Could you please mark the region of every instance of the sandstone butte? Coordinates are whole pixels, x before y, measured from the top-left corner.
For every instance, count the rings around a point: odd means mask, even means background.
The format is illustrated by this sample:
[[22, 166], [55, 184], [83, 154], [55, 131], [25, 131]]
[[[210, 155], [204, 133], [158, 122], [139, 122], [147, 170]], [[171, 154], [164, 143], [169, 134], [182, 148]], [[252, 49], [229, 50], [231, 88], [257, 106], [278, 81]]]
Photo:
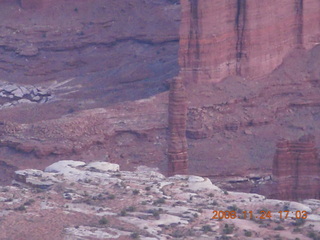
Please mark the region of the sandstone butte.
[[[299, 160], [312, 165], [302, 164], [297, 168], [286, 169], [295, 155], [291, 145], [304, 135], [311, 134], [315, 136], [315, 149], [320, 147], [320, 70], [320, 2], [316, 0], [229, 0], [203, 0], [159, 1], [121, 0], [107, 1], [97, 0], [93, 2], [84, 0], [66, 2], [61, 0], [22, 0], [18, 1], [1, 1], [0, 49], [1, 53], [0, 70], [1, 86], [0, 135], [1, 182], [10, 182], [14, 170], [26, 168], [42, 168], [60, 159], [76, 159], [88, 162], [92, 159], [120, 164], [124, 170], [133, 169], [143, 164], [160, 169], [164, 174], [171, 171], [185, 173], [188, 165], [189, 173], [206, 177], [229, 189], [242, 183], [249, 184], [245, 191], [255, 191], [273, 173], [280, 186], [297, 186], [297, 192], [275, 188], [283, 198], [318, 197], [317, 182], [313, 182], [310, 194], [302, 191], [309, 180], [318, 177], [316, 169], [308, 170], [318, 159], [314, 154], [302, 154]], [[289, 140], [286, 157], [278, 157], [277, 143], [282, 138]], [[24, 95], [6, 91], [10, 85], [18, 89], [33, 89]], [[51, 95], [45, 98], [32, 92], [38, 88]], [[187, 100], [183, 100], [184, 95], [177, 86], [185, 84]], [[168, 98], [169, 83], [173, 78], [172, 88]], [[170, 144], [168, 149], [168, 127], [173, 131], [169, 135]], [[186, 127], [187, 143], [183, 134]], [[168, 156], [173, 161], [168, 165]], [[315, 175], [305, 177], [308, 172]], [[292, 182], [286, 180], [289, 175]]]

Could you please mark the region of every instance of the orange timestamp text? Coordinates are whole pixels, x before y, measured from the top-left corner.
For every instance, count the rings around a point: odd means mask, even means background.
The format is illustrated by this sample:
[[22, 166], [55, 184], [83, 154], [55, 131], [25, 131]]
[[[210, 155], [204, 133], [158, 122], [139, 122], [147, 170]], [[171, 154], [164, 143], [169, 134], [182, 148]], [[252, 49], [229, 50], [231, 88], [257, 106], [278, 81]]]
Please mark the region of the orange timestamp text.
[[276, 213], [270, 212], [272, 211], [266, 211], [262, 210], [255, 214], [254, 215], [253, 211], [243, 211], [239, 212], [235, 211], [212, 211], [213, 215], [212, 219], [270, 219], [273, 217], [277, 217], [281, 219], [306, 219], [308, 216], [306, 211], [279, 211]]

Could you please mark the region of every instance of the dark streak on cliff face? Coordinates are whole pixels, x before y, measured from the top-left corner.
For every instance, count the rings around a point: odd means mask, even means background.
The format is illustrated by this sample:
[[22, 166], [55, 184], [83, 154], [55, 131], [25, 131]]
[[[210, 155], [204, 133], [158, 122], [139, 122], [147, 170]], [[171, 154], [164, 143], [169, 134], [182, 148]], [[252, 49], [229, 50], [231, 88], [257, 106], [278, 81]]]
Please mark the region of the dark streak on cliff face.
[[296, 12], [295, 21], [296, 26], [295, 29], [296, 32], [295, 32], [297, 40], [296, 39], [297, 47], [302, 47], [303, 45], [303, 10], [304, 0], [295, 0], [295, 14]]
[[[195, 62], [189, 62], [188, 65], [191, 66], [196, 69], [196, 70], [192, 72], [195, 74], [197, 73], [197, 68], [199, 67], [200, 55], [200, 50], [199, 33], [200, 29], [199, 22], [199, 15], [198, 0], [190, 0], [190, 15], [191, 17], [190, 21], [190, 25], [188, 49], [188, 59], [193, 59], [191, 56], [193, 51], [195, 58]], [[197, 75], [193, 75], [193, 80], [197, 79]]]
[[244, 56], [245, 56], [243, 52], [244, 48], [244, 40], [245, 34], [244, 36], [246, 24], [246, 11], [247, 5], [246, 0], [237, 0], [236, 5], [235, 29], [236, 31], [236, 73], [237, 75], [241, 75], [241, 61]]

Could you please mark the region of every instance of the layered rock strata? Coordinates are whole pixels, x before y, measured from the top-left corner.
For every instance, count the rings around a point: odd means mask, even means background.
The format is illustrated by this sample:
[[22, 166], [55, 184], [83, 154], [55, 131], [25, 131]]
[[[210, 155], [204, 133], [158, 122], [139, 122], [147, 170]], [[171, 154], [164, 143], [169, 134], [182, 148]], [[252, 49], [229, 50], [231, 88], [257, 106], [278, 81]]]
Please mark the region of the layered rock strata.
[[239, 75], [249, 78], [258, 78], [266, 75], [276, 68], [287, 54], [294, 49], [303, 47], [309, 49], [320, 42], [320, 2], [316, 0], [305, 1], [301, 0], [285, 0], [280, 2], [275, 0], [264, 0], [260, 1], [250, 0], [233, 0], [229, 1], [219, 0], [215, 1], [207, 0], [182, 0], [182, 15], [180, 31], [180, 50], [179, 61], [184, 79], [188, 82], [217, 82], [230, 75]]
[[273, 196], [282, 199], [288, 199], [295, 200], [309, 198], [320, 198], [320, 162], [315, 144], [315, 137], [310, 135], [308, 136], [304, 136], [296, 141], [290, 141], [283, 139], [278, 142], [273, 164], [273, 178], [276, 183], [276, 189]]
[[175, 77], [171, 84], [169, 96], [169, 119], [168, 123], [169, 127], [169, 140], [168, 149], [169, 171], [169, 175], [180, 174], [186, 174], [188, 171], [188, 162], [187, 149], [186, 130], [187, 106], [186, 95], [183, 80], [179, 77]]

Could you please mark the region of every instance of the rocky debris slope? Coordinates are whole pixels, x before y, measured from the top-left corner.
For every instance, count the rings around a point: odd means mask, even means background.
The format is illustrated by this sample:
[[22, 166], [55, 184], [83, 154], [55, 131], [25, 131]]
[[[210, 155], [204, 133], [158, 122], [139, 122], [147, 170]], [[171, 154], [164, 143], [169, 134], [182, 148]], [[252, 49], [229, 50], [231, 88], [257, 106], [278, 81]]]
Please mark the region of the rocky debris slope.
[[53, 97], [50, 91], [50, 90], [34, 86], [28, 85], [22, 85], [6, 83], [0, 83], [0, 98], [2, 103], [0, 107], [0, 109], [12, 106], [14, 106], [21, 103], [44, 103], [46, 102]]
[[[77, 156], [78, 159], [86, 159], [93, 156], [100, 160], [107, 160], [113, 162], [120, 163], [124, 168], [135, 166], [142, 164], [152, 166], [157, 166], [165, 172], [167, 171], [167, 162], [165, 154], [167, 146], [166, 141], [166, 130], [168, 115], [168, 95], [164, 93], [152, 98], [141, 100], [134, 102], [127, 102], [116, 104], [111, 107], [103, 108], [97, 108], [70, 114], [58, 119], [25, 124], [20, 124], [16, 122], [4, 121], [0, 124], [0, 132], [1, 138], [0, 142], [2, 155], [8, 164], [15, 166], [19, 163], [19, 168], [24, 168], [39, 164], [43, 167], [55, 161], [56, 156]], [[149, 109], [148, 114], [144, 114], [146, 109]]]
[[187, 99], [183, 79], [177, 76], [172, 82], [170, 88], [169, 98], [168, 115], [168, 120], [169, 134], [168, 147], [169, 175], [180, 174], [186, 174], [188, 171], [188, 164], [187, 145], [186, 132], [187, 110]]
[[320, 160], [318, 156], [318, 152], [315, 146], [315, 136], [303, 136], [297, 141], [290, 141], [283, 139], [278, 142], [273, 164], [273, 180], [277, 182], [275, 189], [271, 190], [275, 192], [272, 196], [283, 199], [298, 199], [302, 197], [320, 199]]
[[[118, 239], [122, 240], [131, 239], [159, 240], [170, 239], [243, 239], [249, 238], [260, 239], [318, 239], [320, 232], [320, 200], [306, 200], [302, 203], [267, 199], [261, 195], [223, 191], [211, 183], [210, 179], [189, 175], [176, 175], [172, 177], [166, 178], [155, 170], [142, 166], [133, 172], [119, 171], [119, 165], [105, 162], [92, 162], [88, 164], [80, 161], [64, 160], [55, 163], [47, 167], [44, 171], [32, 169], [15, 171], [16, 179], [12, 186], [0, 187], [0, 206], [1, 212], [0, 239], [62, 240], [83, 239]], [[212, 219], [215, 215], [214, 211], [232, 211], [238, 216], [233, 219]], [[279, 211], [289, 211], [288, 218], [284, 219], [284, 212], [281, 219]], [[262, 215], [261, 211], [270, 212], [271, 216], [260, 219]], [[301, 218], [299, 214], [307, 214], [307, 219], [295, 219]]]
[[242, 76], [251, 79], [256, 79], [267, 75], [280, 65], [284, 58], [295, 48], [303, 48], [310, 49], [320, 42], [320, 2], [316, 0], [295, 0], [285, 0], [280, 2], [275, 0], [263, 0], [259, 1], [243, 0], [234, 0], [230, 1], [220, 0], [213, 1], [209, 0], [186, 0], [181, 2], [182, 12], [181, 19], [179, 64], [181, 68], [181, 73], [186, 82], [192, 83], [217, 82], [226, 77], [232, 75]]

